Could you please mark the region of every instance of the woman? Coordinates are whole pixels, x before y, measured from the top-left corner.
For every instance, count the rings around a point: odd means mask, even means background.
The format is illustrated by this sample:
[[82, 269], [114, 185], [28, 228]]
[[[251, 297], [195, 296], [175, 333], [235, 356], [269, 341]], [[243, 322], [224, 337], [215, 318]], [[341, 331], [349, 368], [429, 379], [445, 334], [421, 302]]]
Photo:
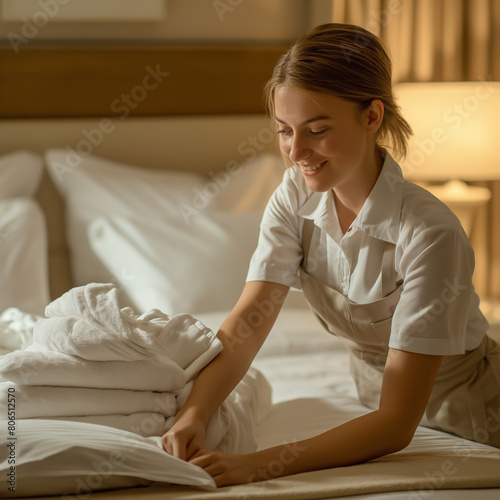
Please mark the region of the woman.
[[[277, 124], [281, 150], [292, 163], [265, 210], [259, 241], [240, 300], [217, 333], [225, 349], [200, 375], [189, 398], [163, 442], [166, 451], [206, 469], [218, 486], [260, 480], [267, 465], [285, 455], [285, 445], [237, 457], [203, 450], [205, 427], [211, 415], [244, 375], [272, 327], [290, 286], [300, 287], [326, 330], [346, 339], [351, 359], [351, 369], [361, 401], [374, 411], [299, 443], [294, 460], [282, 460], [283, 475], [359, 463], [401, 450], [409, 444], [419, 423], [500, 447], [500, 355], [498, 346], [485, 335], [488, 324], [481, 313], [471, 280], [474, 266], [473, 252], [459, 222], [449, 209], [426, 191], [404, 180], [400, 169], [385, 148], [390, 146], [395, 153], [404, 155], [411, 130], [396, 106], [392, 93], [390, 62], [377, 37], [357, 26], [327, 23], [300, 37], [278, 63], [266, 89], [270, 111]], [[250, 335], [238, 331], [241, 323], [257, 325]], [[247, 321], [258, 313], [262, 321]]]

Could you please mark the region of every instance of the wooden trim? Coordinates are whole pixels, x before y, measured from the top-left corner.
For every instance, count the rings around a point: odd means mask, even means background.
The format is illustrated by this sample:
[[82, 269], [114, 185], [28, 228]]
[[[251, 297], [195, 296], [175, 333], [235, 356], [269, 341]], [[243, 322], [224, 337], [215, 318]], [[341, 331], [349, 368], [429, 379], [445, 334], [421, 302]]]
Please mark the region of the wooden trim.
[[16, 54], [10, 47], [4, 46], [0, 48], [0, 118], [46, 118], [50, 117], [133, 116], [263, 113], [262, 89], [278, 59], [287, 50], [286, 46], [194, 47], [107, 46], [103, 47], [87, 46], [25, 46]]

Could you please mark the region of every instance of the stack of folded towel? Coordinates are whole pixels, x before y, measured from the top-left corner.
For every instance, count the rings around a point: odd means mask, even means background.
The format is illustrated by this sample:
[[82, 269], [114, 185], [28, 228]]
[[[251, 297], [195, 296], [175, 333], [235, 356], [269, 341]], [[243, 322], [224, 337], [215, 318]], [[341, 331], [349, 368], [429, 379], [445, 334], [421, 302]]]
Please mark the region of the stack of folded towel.
[[[115, 284], [93, 284], [74, 288], [47, 306], [44, 317], [35, 324], [33, 332], [33, 343], [25, 349], [9, 353], [0, 358], [0, 377], [7, 382], [0, 383], [0, 412], [6, 415], [8, 389], [14, 387], [16, 396], [16, 417], [21, 419], [32, 418], [60, 419], [101, 424], [133, 432], [145, 436], [160, 436], [172, 426], [176, 414], [185, 402], [197, 375], [222, 349], [222, 344], [210, 329], [188, 314], [179, 314], [172, 317], [154, 309], [139, 317], [131, 308], [120, 308]], [[255, 450], [252, 430], [255, 424], [268, 414], [271, 406], [271, 389], [263, 374], [252, 368], [211, 419], [207, 429], [205, 448], [232, 453], [246, 453]]]

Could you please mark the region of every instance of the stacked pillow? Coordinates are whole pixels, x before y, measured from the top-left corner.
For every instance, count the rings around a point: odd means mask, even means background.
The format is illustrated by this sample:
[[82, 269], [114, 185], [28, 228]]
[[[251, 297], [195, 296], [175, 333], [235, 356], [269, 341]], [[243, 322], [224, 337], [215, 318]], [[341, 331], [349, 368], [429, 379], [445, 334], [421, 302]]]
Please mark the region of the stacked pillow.
[[41, 314], [49, 301], [48, 281], [47, 240], [45, 222], [42, 212], [38, 205], [32, 198], [38, 187], [43, 171], [43, 163], [40, 155], [27, 151], [17, 151], [0, 157], [0, 313], [11, 307], [16, 308], [28, 313]]

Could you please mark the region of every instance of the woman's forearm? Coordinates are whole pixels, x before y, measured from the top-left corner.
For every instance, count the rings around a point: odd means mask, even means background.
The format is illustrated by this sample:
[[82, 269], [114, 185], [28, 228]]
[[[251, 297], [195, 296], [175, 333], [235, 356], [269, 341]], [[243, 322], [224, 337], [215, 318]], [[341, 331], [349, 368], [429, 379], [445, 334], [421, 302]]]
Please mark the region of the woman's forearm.
[[401, 415], [391, 414], [382, 410], [377, 410], [364, 415], [314, 437], [296, 442], [277, 446], [250, 454], [247, 459], [255, 465], [255, 473], [247, 480], [258, 481], [303, 472], [321, 469], [346, 466], [360, 463], [398, 451], [407, 446], [412, 438], [414, 430], [401, 425]]
[[274, 323], [288, 291], [288, 287], [269, 282], [249, 282], [246, 286], [238, 303], [219, 329], [217, 336], [223, 345], [223, 350], [200, 373], [186, 402], [176, 418], [180, 419], [187, 413], [206, 424], [213, 414], [247, 372], [253, 360], [266, 338]]
[[280, 454], [284, 453], [282, 447], [274, 447], [254, 455], [251, 459], [268, 468], [272, 462], [277, 469], [283, 469], [279, 475], [285, 475], [317, 469], [346, 466], [367, 461], [402, 449], [410, 443], [416, 429], [426, 409], [436, 377], [442, 362], [443, 356], [426, 355], [393, 349], [389, 350], [384, 372], [379, 409], [345, 423], [316, 437], [301, 441], [296, 444], [297, 453], [293, 460], [280, 461]]

